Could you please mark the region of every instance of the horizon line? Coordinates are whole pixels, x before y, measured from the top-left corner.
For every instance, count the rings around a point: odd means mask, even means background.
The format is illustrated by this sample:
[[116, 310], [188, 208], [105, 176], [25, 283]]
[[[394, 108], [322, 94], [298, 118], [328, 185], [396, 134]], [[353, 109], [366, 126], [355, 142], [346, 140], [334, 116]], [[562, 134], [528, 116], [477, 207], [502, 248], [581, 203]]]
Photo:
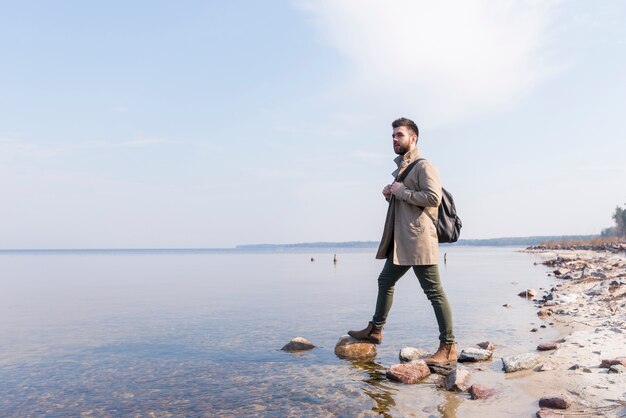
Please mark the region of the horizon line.
[[[140, 251], [224, 251], [242, 249], [249, 247], [274, 247], [328, 245], [365, 244], [379, 243], [379, 240], [353, 240], [349, 241], [320, 241], [289, 243], [270, 243], [240, 244], [230, 247], [102, 247], [80, 248], [65, 247], [61, 248], [0, 248], [0, 252], [39, 251]], [[570, 238], [590, 238], [599, 237], [599, 234], [590, 234], [588, 235], [548, 235], [526, 236], [517, 236], [486, 238], [462, 238], [457, 242], [471, 242], [484, 241], [507, 240], [519, 240], [530, 239], [534, 240], [546, 238], [564, 240]]]

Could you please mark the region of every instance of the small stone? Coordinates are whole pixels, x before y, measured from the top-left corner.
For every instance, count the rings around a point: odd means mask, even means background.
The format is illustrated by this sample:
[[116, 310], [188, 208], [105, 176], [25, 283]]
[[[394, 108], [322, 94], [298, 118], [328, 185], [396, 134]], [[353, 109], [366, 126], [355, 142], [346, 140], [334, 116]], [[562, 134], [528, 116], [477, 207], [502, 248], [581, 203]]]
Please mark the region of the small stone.
[[494, 344], [488, 341], [485, 341], [477, 344], [480, 348], [485, 350], [494, 351], [496, 347]]
[[536, 290], [532, 289], [528, 289], [524, 291], [523, 291], [518, 294], [518, 296], [531, 299], [535, 298], [537, 295], [537, 294]]
[[405, 347], [400, 350], [399, 354], [399, 358], [401, 362], [408, 362], [416, 360], [429, 353], [427, 351], [422, 349], [411, 347]]
[[530, 369], [539, 363], [539, 358], [536, 354], [530, 353], [520, 355], [505, 357], [502, 358], [503, 366], [503, 370], [507, 373]]
[[540, 318], [544, 318], [551, 315], [551, 311], [547, 309], [543, 308], [541, 308], [537, 313], [537, 314]]
[[555, 342], [543, 342], [545, 343], [541, 343], [537, 346], [537, 350], [541, 351], [545, 351], [556, 350], [559, 346], [559, 344]]
[[295, 337], [283, 346], [281, 350], [291, 352], [296, 351], [300, 351], [309, 350], [315, 348], [316, 346], [306, 339], [302, 337]]
[[495, 389], [491, 388], [478, 384], [472, 384], [468, 390], [472, 400], [481, 399], [486, 399], [491, 397], [495, 395], [496, 391]]
[[532, 332], [536, 332], [539, 330], [537, 328], [533, 328], [529, 331]]
[[470, 347], [462, 350], [458, 357], [458, 362], [473, 362], [486, 361], [490, 359], [492, 355], [492, 351], [487, 350], [479, 348], [474, 348]]
[[619, 358], [609, 359], [603, 359], [599, 367], [602, 368], [609, 368], [614, 365], [621, 365], [626, 366], [626, 357], [617, 357]]
[[502, 306], [506, 308], [510, 308], [511, 306], [511, 305], [507, 303], [508, 304], [503, 304]]
[[567, 409], [571, 406], [571, 402], [566, 399], [562, 397], [544, 397], [539, 400], [539, 405], [541, 408], [562, 409]]
[[550, 371], [555, 370], [557, 369], [557, 365], [555, 362], [551, 361], [545, 361], [540, 367], [538, 371]]
[[547, 409], [541, 409], [536, 413], [536, 417], [539, 418], [563, 418], [563, 414], [554, 412], [553, 410]]
[[446, 390], [451, 391], [457, 391], [461, 392], [467, 390], [468, 387], [467, 382], [469, 380], [470, 372], [464, 369], [460, 368], [454, 368], [446, 377], [445, 382]]
[[427, 364], [422, 360], [416, 360], [409, 363], [398, 364], [391, 366], [386, 373], [386, 377], [389, 379], [407, 384], [413, 384], [417, 383], [431, 374]]
[[624, 366], [620, 364], [616, 365], [612, 365], [608, 370], [608, 373], [622, 374], [626, 372], [626, 366]]
[[438, 364], [430, 363], [432, 364], [428, 364], [429, 370], [430, 368], [431, 373], [438, 374], [445, 377], [446, 376], [456, 367], [456, 363], [446, 364]]
[[570, 272], [568, 269], [564, 268], [560, 268], [553, 271], [553, 272], [555, 276], [561, 276], [565, 275]]
[[570, 367], [569, 366], [569, 370], [578, 370], [582, 368], [583, 367], [577, 364], [575, 364]]
[[356, 339], [348, 335], [343, 335], [338, 341], [335, 347], [335, 353], [338, 357], [347, 359], [366, 360], [373, 359], [376, 355], [377, 352], [375, 344], [368, 342]]

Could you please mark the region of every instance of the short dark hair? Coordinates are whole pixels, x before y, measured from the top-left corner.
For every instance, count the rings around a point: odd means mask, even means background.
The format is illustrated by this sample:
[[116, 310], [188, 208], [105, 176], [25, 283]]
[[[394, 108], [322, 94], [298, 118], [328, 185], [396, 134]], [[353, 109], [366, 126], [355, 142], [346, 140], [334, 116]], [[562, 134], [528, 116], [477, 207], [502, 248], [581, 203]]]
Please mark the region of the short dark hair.
[[404, 126], [413, 131], [419, 139], [419, 131], [418, 127], [413, 120], [406, 118], [402, 117], [402, 118], [397, 119], [392, 122], [392, 128], [396, 128]]

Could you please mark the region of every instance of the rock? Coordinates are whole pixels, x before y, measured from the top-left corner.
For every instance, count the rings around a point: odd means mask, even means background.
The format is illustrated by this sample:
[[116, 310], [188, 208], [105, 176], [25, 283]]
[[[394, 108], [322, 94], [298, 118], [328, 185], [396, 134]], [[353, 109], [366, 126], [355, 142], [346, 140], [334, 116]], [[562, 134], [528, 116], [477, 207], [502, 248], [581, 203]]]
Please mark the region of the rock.
[[537, 296], [537, 292], [533, 289], [528, 289], [524, 291], [519, 293], [518, 296], [531, 299], [535, 298]]
[[456, 366], [454, 363], [452, 364], [439, 365], [435, 364], [429, 364], [428, 366], [432, 374], [433, 373], [438, 374], [443, 376], [447, 376]]
[[624, 366], [620, 364], [616, 365], [612, 365], [608, 370], [608, 373], [622, 374], [626, 372], [626, 366]]
[[507, 303], [508, 304], [503, 304], [502, 306], [506, 308], [510, 308], [511, 306], [511, 305]]
[[539, 358], [536, 354], [530, 353], [520, 355], [516, 356], [502, 357], [503, 366], [503, 370], [507, 373], [530, 369], [539, 363]]
[[599, 367], [602, 368], [609, 368], [614, 365], [621, 365], [626, 366], [626, 357], [617, 357], [619, 358], [611, 359], [603, 359]]
[[566, 399], [562, 397], [544, 397], [539, 400], [539, 405], [541, 408], [562, 409], [567, 409], [571, 406], [571, 402]]
[[557, 363], [556, 363], [552, 361], [545, 361], [540, 367], [538, 371], [549, 371], [556, 370], [557, 368]]
[[338, 341], [335, 347], [335, 354], [339, 357], [349, 359], [364, 360], [373, 359], [376, 355], [377, 351], [375, 345], [376, 344], [356, 339], [348, 335], [343, 335]]
[[399, 358], [401, 362], [408, 362], [420, 359], [424, 355], [428, 354], [428, 351], [422, 349], [411, 347], [405, 347], [400, 350], [399, 354]]
[[488, 341], [485, 341], [477, 344], [480, 348], [485, 350], [494, 351], [496, 347], [494, 344]]
[[563, 414], [561, 413], [557, 413], [552, 410], [548, 409], [541, 409], [536, 413], [536, 417], [539, 418], [563, 418]]
[[551, 315], [551, 311], [547, 309], [543, 308], [541, 308], [537, 313], [537, 314], [540, 318], [544, 318]]
[[541, 343], [537, 346], [537, 350], [542, 351], [548, 351], [557, 349], [559, 346], [559, 344], [555, 342], [543, 342], [545, 343]]
[[481, 399], [486, 399], [491, 397], [495, 395], [496, 391], [495, 389], [486, 387], [482, 385], [478, 384], [474, 384], [469, 387], [468, 391], [470, 395], [472, 400]]
[[537, 328], [533, 328], [529, 331], [532, 332], [536, 332], [539, 330]]
[[492, 351], [487, 350], [479, 348], [471, 348], [471, 347], [462, 350], [458, 357], [458, 362], [473, 362], [486, 361], [490, 359], [492, 355]]
[[570, 271], [568, 269], [564, 268], [559, 268], [553, 271], [553, 272], [555, 276], [562, 276], [568, 274]]
[[427, 364], [422, 360], [416, 360], [409, 363], [398, 364], [391, 366], [386, 373], [386, 377], [389, 379], [407, 384], [413, 384], [417, 383], [431, 374]]
[[295, 337], [283, 346], [281, 350], [288, 351], [300, 351], [309, 350], [315, 348], [316, 346], [306, 339], [302, 337]]
[[468, 389], [467, 381], [469, 380], [470, 372], [467, 370], [460, 368], [454, 368], [446, 377], [445, 382], [446, 390], [451, 391], [457, 391], [462, 392]]
[[578, 364], [575, 364], [568, 368], [570, 369], [567, 370], [579, 370], [583, 368], [582, 366]]

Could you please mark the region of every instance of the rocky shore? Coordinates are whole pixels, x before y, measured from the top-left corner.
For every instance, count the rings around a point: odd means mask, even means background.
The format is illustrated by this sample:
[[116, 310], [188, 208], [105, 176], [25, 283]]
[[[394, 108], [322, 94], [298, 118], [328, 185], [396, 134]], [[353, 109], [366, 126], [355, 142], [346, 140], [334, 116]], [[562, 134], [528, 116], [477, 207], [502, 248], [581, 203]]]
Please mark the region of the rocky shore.
[[544, 387], [541, 381], [552, 381], [555, 389], [570, 402], [566, 415], [593, 416], [626, 416], [626, 243], [611, 243], [600, 245], [581, 244], [577, 245], [555, 245], [530, 247], [525, 251], [536, 254], [543, 260], [537, 262], [546, 266], [557, 281], [555, 286], [534, 297], [538, 315], [561, 330], [562, 338], [551, 344], [547, 343], [537, 348], [547, 353], [538, 369], [539, 373], [531, 377], [531, 390]]

